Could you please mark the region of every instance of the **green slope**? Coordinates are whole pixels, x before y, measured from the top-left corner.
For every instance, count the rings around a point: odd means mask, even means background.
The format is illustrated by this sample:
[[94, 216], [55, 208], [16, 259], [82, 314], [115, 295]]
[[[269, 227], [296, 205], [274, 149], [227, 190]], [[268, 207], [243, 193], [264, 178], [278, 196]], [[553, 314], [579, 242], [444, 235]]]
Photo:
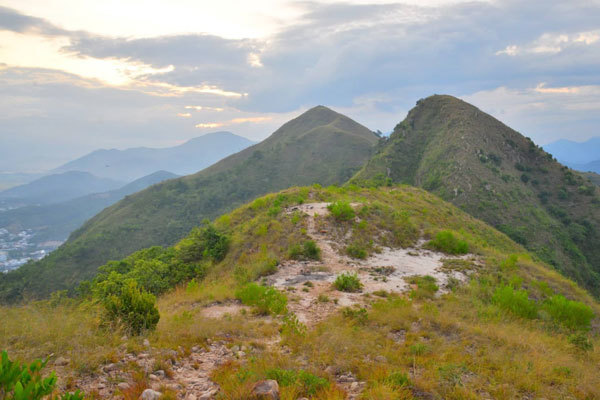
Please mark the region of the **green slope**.
[[578, 173], [561, 165], [529, 139], [473, 106], [454, 97], [437, 95], [419, 101], [404, 120], [395, 129], [388, 142], [380, 147], [377, 153], [351, 181], [355, 183], [374, 185], [398, 182], [420, 186], [455, 204], [472, 215], [485, 221], [501, 230], [562, 272], [581, 283], [598, 296], [600, 292], [600, 203], [598, 189]]
[[99, 266], [109, 260], [120, 258], [148, 246], [173, 244], [206, 218], [213, 218], [260, 195], [292, 186], [318, 183], [324, 185], [345, 183], [369, 158], [378, 138], [365, 127], [325, 107], [318, 106], [285, 124], [264, 141], [227, 158], [196, 174], [162, 183], [128, 197], [103, 211], [74, 232], [65, 244], [40, 262], [28, 264], [13, 272], [0, 277], [0, 301], [13, 301], [25, 297], [43, 297], [56, 290], [72, 288], [77, 282], [92, 277]]

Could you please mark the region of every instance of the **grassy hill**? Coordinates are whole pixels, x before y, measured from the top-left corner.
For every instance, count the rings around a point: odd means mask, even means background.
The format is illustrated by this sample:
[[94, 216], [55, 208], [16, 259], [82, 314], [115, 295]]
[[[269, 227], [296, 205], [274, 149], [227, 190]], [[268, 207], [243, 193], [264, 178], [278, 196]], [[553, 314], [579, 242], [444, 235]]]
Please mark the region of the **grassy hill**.
[[77, 282], [94, 276], [98, 267], [109, 260], [121, 258], [137, 250], [154, 245], [172, 245], [207, 218], [211, 219], [260, 195], [292, 186], [319, 183], [323, 185], [341, 184], [351, 177], [369, 158], [379, 138], [363, 126], [325, 107], [319, 106], [286, 123], [263, 142], [239, 152], [196, 174], [162, 183], [130, 196], [101, 212], [72, 234], [66, 243], [41, 261], [25, 265], [13, 272], [0, 276], [0, 301], [13, 301], [25, 297], [43, 297], [56, 290], [72, 288]]
[[427, 189], [504, 232], [560, 271], [573, 278], [596, 294], [600, 296], [600, 202], [598, 189], [579, 173], [561, 165], [529, 139], [473, 106], [453, 97], [436, 95], [419, 101], [404, 120], [396, 126], [388, 142], [379, 148], [378, 152], [352, 180], [355, 184], [379, 185], [394, 182], [406, 183]]
[[[146, 387], [160, 391], [167, 398], [182, 398], [218, 392], [216, 398], [240, 400], [252, 398], [252, 387], [263, 379], [277, 380], [281, 399], [431, 399], [600, 398], [600, 345], [597, 328], [600, 306], [587, 292], [557, 272], [536, 261], [521, 246], [488, 225], [422, 189], [406, 186], [363, 188], [354, 186], [321, 188], [317, 185], [287, 190], [261, 197], [215, 220], [213, 226], [197, 229], [170, 249], [156, 247], [139, 251], [124, 259], [108, 263], [83, 293], [97, 293], [90, 298], [66, 299], [57, 294], [50, 300], [19, 306], [0, 306], [0, 348], [6, 348], [12, 357], [27, 361], [54, 353], [61, 390], [83, 389], [90, 398], [119, 397], [137, 399]], [[156, 296], [160, 319], [155, 330], [123, 338], [125, 327], [107, 322], [98, 294], [131, 280]], [[355, 278], [359, 286], [349, 286]]]

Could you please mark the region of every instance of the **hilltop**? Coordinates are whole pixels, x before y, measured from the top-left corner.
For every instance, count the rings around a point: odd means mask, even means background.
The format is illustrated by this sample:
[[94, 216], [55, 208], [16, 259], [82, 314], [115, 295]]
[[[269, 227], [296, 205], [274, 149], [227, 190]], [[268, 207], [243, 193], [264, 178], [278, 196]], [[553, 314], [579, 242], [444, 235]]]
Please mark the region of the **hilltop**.
[[199, 171], [226, 157], [254, 144], [254, 142], [230, 132], [213, 132], [187, 141], [181, 145], [165, 148], [151, 148], [143, 147], [120, 150], [115, 149], [105, 150], [98, 150], [62, 165], [51, 172], [58, 173], [75, 170], [88, 172], [100, 177], [104, 177], [129, 182], [160, 170], [167, 170], [179, 175], [188, 175]]
[[[80, 286], [78, 299], [68, 299], [58, 292], [51, 300], [1, 308], [0, 345], [13, 357], [26, 360], [51, 354], [61, 390], [82, 389], [90, 397], [120, 397], [136, 399], [149, 388], [168, 398], [250, 399], [258, 386], [272, 389], [281, 399], [429, 399], [600, 398], [600, 350], [597, 333], [600, 305], [576, 284], [538, 262], [505, 235], [424, 190], [407, 186], [361, 188], [354, 186], [322, 188], [316, 185], [291, 189], [261, 197], [198, 228], [171, 248], [152, 247], [101, 267], [99, 276]], [[132, 320], [128, 312], [120, 324], [110, 319], [120, 297], [132, 287], [145, 299], [136, 305], [136, 314], [148, 310], [147, 330], [131, 331], [146, 314]]]
[[573, 278], [596, 294], [600, 294], [600, 203], [598, 188], [578, 173], [560, 164], [530, 140], [474, 106], [450, 96], [437, 95], [420, 100], [404, 120], [396, 126], [388, 141], [378, 149], [377, 153], [351, 181], [358, 184], [379, 185], [395, 182], [406, 183], [424, 188], [499, 229], [560, 271]]
[[43, 297], [56, 290], [73, 288], [79, 281], [93, 277], [99, 266], [111, 259], [118, 259], [145, 247], [171, 245], [183, 237], [206, 218], [212, 219], [262, 194], [296, 185], [320, 184], [324, 185], [341, 184], [351, 177], [371, 156], [379, 137], [365, 127], [340, 114], [319, 105], [285, 124], [264, 141], [229, 157], [198, 173], [158, 184], [128, 197], [98, 214], [73, 233], [64, 245], [39, 262], [24, 265], [16, 271], [0, 276], [0, 301], [16, 301], [24, 296]]

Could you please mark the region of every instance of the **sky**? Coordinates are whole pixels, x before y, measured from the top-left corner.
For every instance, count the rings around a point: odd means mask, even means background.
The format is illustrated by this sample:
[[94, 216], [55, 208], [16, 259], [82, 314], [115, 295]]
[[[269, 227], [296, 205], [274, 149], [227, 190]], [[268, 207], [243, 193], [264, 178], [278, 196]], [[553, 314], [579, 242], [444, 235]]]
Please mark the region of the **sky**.
[[99, 148], [160, 147], [173, 146], [209, 132], [225, 130], [259, 141], [265, 138], [285, 122], [316, 105], [325, 105], [345, 114], [373, 130], [390, 131], [421, 98], [434, 94], [451, 94], [472, 103], [542, 145], [563, 138], [582, 142], [600, 134], [600, 0], [515, 0], [299, 1], [102, 0], [0, 0], [0, 172], [42, 172]]

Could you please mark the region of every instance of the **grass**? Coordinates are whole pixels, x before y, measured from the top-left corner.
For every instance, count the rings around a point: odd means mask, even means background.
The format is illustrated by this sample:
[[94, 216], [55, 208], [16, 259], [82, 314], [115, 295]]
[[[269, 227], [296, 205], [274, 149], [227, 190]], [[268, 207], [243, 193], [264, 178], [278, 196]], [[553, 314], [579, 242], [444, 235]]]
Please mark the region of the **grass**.
[[250, 283], [236, 291], [236, 297], [245, 305], [253, 306], [258, 313], [266, 315], [270, 314], [275, 315], [285, 314], [287, 311], [287, 298], [285, 294], [273, 288], [259, 285], [255, 283]]
[[350, 273], [346, 272], [339, 275], [336, 278], [333, 285], [337, 290], [345, 292], [360, 292], [363, 286], [358, 277], [356, 273]]
[[334, 218], [339, 221], [350, 221], [354, 219], [356, 214], [352, 206], [348, 202], [344, 201], [337, 201], [328, 205], [327, 207], [333, 217]]
[[453, 255], [467, 254], [469, 251], [469, 246], [467, 242], [463, 240], [456, 238], [453, 232], [446, 230], [444, 230], [437, 233], [434, 238], [428, 244], [429, 247], [442, 252]]

